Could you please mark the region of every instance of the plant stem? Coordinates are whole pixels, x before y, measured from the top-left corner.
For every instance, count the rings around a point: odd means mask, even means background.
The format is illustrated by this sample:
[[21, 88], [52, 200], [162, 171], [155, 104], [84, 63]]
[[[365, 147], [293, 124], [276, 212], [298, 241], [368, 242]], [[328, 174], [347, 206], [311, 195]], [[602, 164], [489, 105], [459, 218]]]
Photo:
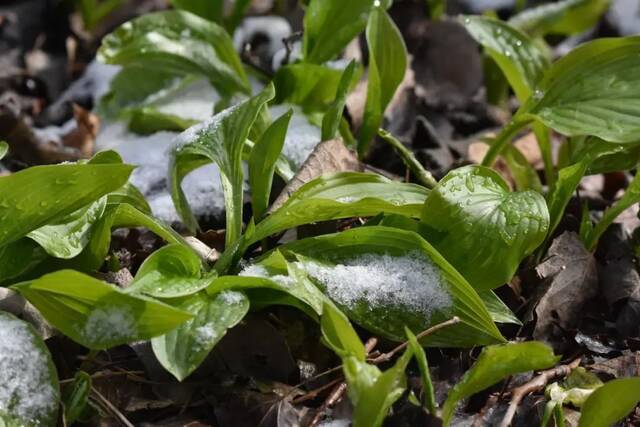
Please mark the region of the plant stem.
[[482, 166], [491, 167], [500, 153], [504, 150], [504, 147], [508, 144], [518, 131], [528, 124], [530, 120], [523, 120], [515, 118], [504, 127], [494, 140], [484, 158], [482, 162]]
[[425, 169], [415, 157], [411, 151], [404, 146], [401, 142], [388, 132], [382, 129], [379, 129], [378, 133], [381, 138], [392, 146], [400, 156], [405, 164], [423, 185], [431, 190], [437, 185], [437, 181], [430, 172]]
[[542, 123], [535, 123], [532, 127], [540, 148], [543, 161], [546, 181], [549, 194], [553, 191], [556, 181], [556, 175], [553, 162], [551, 141], [549, 131]]

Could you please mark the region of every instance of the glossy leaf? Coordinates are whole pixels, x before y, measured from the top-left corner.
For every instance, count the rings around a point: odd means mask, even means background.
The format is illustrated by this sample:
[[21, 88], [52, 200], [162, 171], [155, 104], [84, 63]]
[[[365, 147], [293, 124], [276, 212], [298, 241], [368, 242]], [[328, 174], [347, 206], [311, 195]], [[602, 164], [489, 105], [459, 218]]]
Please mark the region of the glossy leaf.
[[66, 424], [70, 425], [76, 422], [81, 417], [87, 406], [92, 384], [92, 380], [90, 375], [83, 371], [78, 371], [75, 375], [72, 383], [68, 385], [63, 396], [64, 408], [64, 416]]
[[321, 64], [332, 59], [340, 53], [352, 39], [365, 29], [369, 12], [374, 2], [373, 0], [354, 0], [346, 2], [338, 0], [310, 0], [303, 19], [303, 58], [305, 62]]
[[190, 375], [204, 360], [213, 348], [223, 337], [228, 329], [239, 323], [249, 310], [249, 301], [245, 295], [239, 292], [226, 290], [216, 295], [210, 296], [204, 293], [193, 294], [177, 303], [176, 307], [192, 314], [193, 318], [183, 323], [175, 329], [164, 335], [152, 339], [152, 348], [160, 364], [180, 381]]
[[301, 187], [279, 208], [256, 226], [256, 230], [250, 238], [250, 242], [255, 242], [271, 235], [303, 224], [359, 216], [373, 216], [382, 212], [395, 213], [417, 217], [428, 193], [425, 188], [417, 185], [395, 182], [378, 175], [352, 172], [344, 172], [314, 179]]
[[[122, 186], [127, 180], [134, 166], [118, 164], [63, 164], [50, 166], [39, 166], [28, 168], [8, 176], [0, 177], [0, 234], [0, 247], [10, 243], [47, 224], [56, 221]], [[26, 194], [25, 188], [30, 189]]]
[[99, 221], [103, 214], [107, 203], [107, 196], [103, 197], [92, 203], [68, 215], [54, 223], [50, 223], [31, 232], [27, 236], [38, 243], [50, 255], [54, 257], [68, 259], [77, 256], [89, 242], [94, 224]]
[[250, 155], [248, 164], [249, 170], [249, 179], [252, 198], [253, 216], [258, 219], [263, 217], [267, 210], [271, 193], [273, 177], [277, 161], [279, 160], [290, 120], [294, 111], [290, 109], [284, 114], [273, 122], [271, 126], [265, 131], [260, 139], [254, 146]]
[[172, 196], [177, 211], [185, 223], [192, 231], [197, 228], [197, 224], [180, 185], [183, 178], [192, 170], [207, 163], [215, 162], [219, 167], [225, 200], [227, 225], [226, 234], [226, 243], [230, 246], [240, 235], [242, 226], [243, 196], [243, 179], [242, 158], [243, 148], [251, 127], [263, 106], [275, 95], [273, 85], [268, 85], [261, 93], [214, 116], [210, 119], [187, 130], [177, 137], [176, 145], [170, 154], [169, 179]]
[[507, 22], [520, 30], [533, 35], [540, 36], [547, 34], [562, 34], [566, 35], [579, 33], [587, 30], [597, 24], [600, 17], [607, 9], [612, 0], [565, 0], [557, 2], [545, 4], [525, 10], [514, 16]]
[[214, 278], [202, 273], [202, 261], [194, 252], [183, 245], [177, 244], [170, 244], [152, 253], [141, 265], [133, 282], [125, 289], [125, 293], [143, 294], [158, 298], [173, 298], [191, 295], [208, 286]]
[[283, 66], [275, 73], [273, 81], [276, 91], [276, 95], [274, 99], [275, 104], [289, 103], [301, 106], [305, 113], [310, 113], [318, 111], [324, 112], [334, 100], [341, 81], [342, 70], [321, 65], [302, 63], [296, 63]]
[[181, 132], [198, 123], [198, 120], [185, 119], [173, 114], [164, 113], [152, 107], [145, 107], [143, 108], [135, 109], [130, 113], [129, 118], [128, 129], [132, 132], [143, 135], [149, 135], [157, 132], [164, 131]]
[[11, 427], [28, 426], [51, 426], [56, 425], [60, 395], [57, 372], [48, 349], [40, 336], [32, 326], [8, 313], [0, 311], [0, 376], [0, 395], [2, 399], [0, 406], [0, 425]]
[[377, 427], [381, 426], [392, 404], [401, 397], [406, 388], [406, 381], [405, 370], [412, 356], [412, 351], [408, 348], [390, 369], [382, 372], [376, 367], [353, 357], [343, 358], [343, 369], [347, 385], [347, 392], [354, 407], [353, 422], [353, 427]]
[[224, 29], [216, 24], [191, 13], [177, 10], [171, 10], [147, 14], [123, 24], [112, 33], [103, 38], [97, 57], [106, 63], [130, 66], [152, 67], [172, 73], [201, 75], [205, 76], [218, 91], [227, 96], [236, 92], [249, 93], [249, 84], [241, 62], [235, 50], [231, 39]]
[[538, 84], [534, 93], [527, 103], [521, 108], [519, 114], [533, 117], [556, 131], [568, 136], [587, 135], [596, 136], [606, 141], [624, 143], [635, 142], [640, 131], [640, 78], [631, 71], [640, 67], [640, 37], [627, 37], [623, 38], [598, 39], [580, 46], [553, 64]]
[[408, 342], [408, 347], [412, 352], [417, 362], [422, 380], [425, 406], [429, 413], [435, 416], [437, 413], [437, 404], [435, 400], [435, 395], [434, 388], [432, 383], [426, 354], [423, 348], [419, 343], [415, 335], [407, 328], [405, 328], [405, 332]]
[[84, 274], [71, 270], [61, 270], [32, 281], [23, 282], [12, 287], [34, 305], [48, 322], [67, 336], [86, 347], [93, 349], [103, 349], [139, 340], [149, 339], [167, 332], [183, 322], [191, 318], [190, 314], [154, 300], [138, 296], [128, 295], [116, 287]]
[[[308, 238], [288, 243], [280, 247], [282, 252], [295, 254], [303, 268], [321, 289], [327, 289], [320, 277], [313, 277], [318, 265], [328, 268], [353, 260], [362, 255], [385, 255], [393, 257], [405, 256], [418, 257], [433, 266], [439, 275], [439, 282], [434, 284], [434, 278], [425, 276], [425, 280], [412, 286], [440, 286], [450, 297], [450, 306], [436, 306], [430, 300], [424, 302], [429, 310], [425, 311], [425, 307], [413, 305], [421, 302], [414, 298], [410, 305], [397, 298], [379, 303], [372, 303], [367, 298], [367, 294], [360, 294], [358, 289], [353, 290], [348, 301], [339, 296], [333, 302], [352, 320], [377, 335], [396, 341], [405, 341], [404, 326], [419, 332], [456, 315], [461, 319], [461, 323], [444, 329], [429, 337], [423, 344], [429, 346], [461, 347], [504, 341], [480, 298], [462, 276], [428, 243], [415, 233], [387, 227], [372, 226], [352, 229], [340, 233]], [[346, 276], [344, 286], [353, 285]], [[420, 287], [414, 291], [419, 296]]]
[[321, 137], [322, 141], [328, 140], [336, 137], [343, 114], [347, 96], [352, 82], [353, 82], [357, 67], [355, 60], [352, 60], [342, 73], [336, 92], [335, 99], [324, 115], [322, 123], [322, 130]]
[[612, 380], [606, 383], [593, 392], [586, 401], [582, 409], [579, 424], [580, 427], [600, 427], [613, 425], [620, 421], [632, 411], [640, 401], [640, 377], [632, 377]]
[[223, 19], [224, 5], [224, 0], [170, 0], [171, 4], [176, 8], [188, 11], [208, 20], [218, 23], [221, 23]]
[[343, 358], [348, 357], [352, 357], [361, 362], [365, 362], [366, 354], [365, 348], [356, 332], [351, 325], [347, 317], [338, 309], [332, 304], [325, 302], [321, 319], [321, 328], [323, 339], [336, 354]]
[[485, 347], [476, 361], [449, 393], [442, 409], [442, 418], [445, 425], [449, 424], [456, 405], [459, 401], [487, 388], [497, 383], [510, 375], [531, 371], [550, 368], [556, 364], [560, 358], [555, 356], [551, 348], [541, 342], [532, 341], [521, 343], [509, 343], [501, 345]]
[[550, 62], [545, 53], [534, 41], [508, 24], [494, 18], [479, 16], [464, 16], [461, 21], [471, 36], [484, 47], [486, 52], [496, 63], [504, 74], [520, 101], [524, 102], [531, 94], [544, 72], [549, 67]]
[[362, 157], [366, 152], [369, 145], [377, 133], [383, 119], [384, 112], [386, 108], [404, 77], [407, 65], [407, 50], [400, 32], [389, 15], [382, 7], [378, 6], [373, 9], [366, 28], [366, 36], [369, 53], [369, 61], [367, 91], [367, 97], [364, 111], [363, 122], [358, 134], [358, 152]]
[[509, 192], [508, 186], [501, 176], [491, 169], [479, 166], [466, 166], [452, 171], [443, 178], [435, 189], [431, 191], [424, 205], [422, 221], [426, 226], [426, 239], [478, 290], [492, 289], [510, 281], [523, 258], [534, 251], [545, 239], [549, 225], [549, 214], [544, 200], [540, 194], [531, 191], [521, 192]]

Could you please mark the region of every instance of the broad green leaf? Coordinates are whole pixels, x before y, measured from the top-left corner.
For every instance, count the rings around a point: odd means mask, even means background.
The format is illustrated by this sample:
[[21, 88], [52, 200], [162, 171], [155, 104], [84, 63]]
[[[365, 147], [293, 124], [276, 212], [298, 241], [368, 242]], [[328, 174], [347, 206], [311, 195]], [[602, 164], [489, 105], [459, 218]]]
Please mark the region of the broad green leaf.
[[262, 218], [266, 212], [268, 207], [274, 172], [283, 147], [289, 123], [294, 111], [290, 109], [284, 114], [272, 123], [272, 125], [265, 131], [260, 139], [254, 146], [251, 152], [248, 163], [249, 173], [249, 179], [252, 198], [253, 216], [258, 219]]
[[133, 166], [118, 164], [63, 164], [61, 165], [31, 167], [8, 176], [0, 177], [0, 237], [0, 247], [10, 243], [47, 224], [58, 220], [124, 185], [133, 169]]
[[545, 239], [549, 225], [549, 213], [545, 202], [541, 195], [532, 191], [510, 192], [507, 184], [499, 174], [489, 168], [478, 166], [467, 166], [452, 171], [443, 178], [435, 189], [430, 192], [423, 209], [422, 222], [427, 226], [425, 238], [478, 290], [492, 289], [510, 281], [523, 258], [533, 252]]
[[107, 202], [107, 195], [92, 203], [64, 217], [59, 220], [39, 228], [26, 235], [38, 243], [50, 255], [54, 257], [68, 259], [77, 256], [86, 246], [90, 240], [93, 226], [103, 216]]
[[373, 216], [383, 212], [404, 214], [402, 215], [417, 217], [428, 193], [427, 189], [418, 185], [395, 182], [375, 174], [343, 172], [317, 178], [302, 186], [280, 207], [259, 223], [250, 239], [252, 243], [284, 230], [308, 223], [360, 216]]
[[[444, 329], [430, 336], [423, 344], [430, 346], [460, 347], [500, 342], [504, 340], [492, 321], [482, 301], [464, 278], [429, 244], [416, 233], [388, 227], [372, 226], [352, 229], [339, 233], [304, 239], [288, 243], [280, 247], [281, 252], [294, 254], [311, 279], [323, 290], [350, 319], [377, 335], [396, 341], [405, 341], [404, 326], [418, 332], [457, 315], [461, 319], [461, 323]], [[371, 289], [376, 280], [385, 280], [385, 285]]]
[[411, 349], [407, 349], [391, 368], [386, 371], [382, 372], [376, 367], [353, 357], [343, 358], [343, 369], [348, 387], [347, 392], [354, 407], [353, 422], [353, 427], [377, 427], [381, 426], [392, 404], [401, 397], [406, 388], [406, 381], [405, 370], [413, 355]]
[[324, 341], [328, 344], [331, 349], [342, 358], [348, 357], [352, 357], [361, 362], [365, 362], [366, 354], [365, 348], [356, 332], [351, 325], [347, 317], [338, 309], [332, 304], [325, 302], [321, 319], [321, 328]]
[[64, 417], [67, 425], [71, 425], [74, 423], [81, 417], [87, 406], [92, 384], [92, 380], [90, 375], [83, 371], [78, 371], [75, 375], [72, 383], [68, 385], [65, 390], [63, 398], [64, 406]]
[[9, 150], [9, 148], [8, 144], [4, 141], [0, 141], [0, 160], [5, 157]]
[[0, 425], [10, 427], [19, 427], [52, 426], [56, 425], [60, 394], [57, 373], [49, 352], [42, 339], [32, 326], [8, 313], [0, 311]]
[[37, 308], [46, 320], [68, 337], [90, 349], [103, 349], [139, 340], [149, 339], [167, 332], [192, 317], [189, 313], [145, 297], [129, 295], [116, 287], [84, 274], [71, 270], [61, 270], [34, 280], [17, 284], [11, 287], [20, 293]]
[[202, 261], [194, 252], [183, 245], [177, 244], [170, 244], [152, 253], [141, 265], [133, 282], [125, 289], [125, 293], [142, 294], [157, 298], [173, 298], [191, 295], [208, 286], [214, 278], [202, 273]]
[[228, 289], [241, 291], [249, 295], [253, 306], [257, 305], [257, 296], [273, 298], [273, 302], [265, 305], [281, 304], [295, 306], [315, 319], [323, 313], [323, 306], [327, 299], [308, 278], [302, 269], [294, 264], [289, 262], [278, 250], [274, 250], [264, 257], [257, 263], [253, 264], [241, 272], [239, 276], [220, 276], [213, 280], [207, 289], [207, 293], [212, 295]]
[[427, 358], [424, 349], [419, 343], [415, 335], [407, 328], [404, 329], [408, 340], [408, 347], [412, 352], [417, 362], [421, 376], [421, 381], [422, 379], [425, 405], [430, 414], [436, 416], [437, 412], [437, 405], [435, 398], [434, 388], [431, 379]]
[[[571, 143], [571, 151], [570, 155], [571, 163], [576, 163], [586, 156], [594, 156], [586, 171], [586, 175], [593, 175], [612, 172], [629, 170], [635, 168], [640, 162], [640, 143], [636, 142], [623, 144], [607, 142], [597, 138], [589, 137], [591, 138], [575, 138]], [[598, 145], [597, 149], [592, 146]]]
[[384, 112], [386, 108], [404, 77], [407, 65], [407, 50], [400, 32], [389, 15], [382, 7], [378, 6], [373, 9], [366, 28], [366, 36], [369, 53], [369, 61], [367, 91], [367, 97], [364, 111], [363, 122], [358, 134], [358, 152], [362, 157], [366, 152], [369, 145], [377, 133], [383, 119]]
[[566, 35], [579, 33], [587, 30], [597, 24], [600, 17], [607, 9], [612, 0], [565, 0], [557, 2], [545, 4], [525, 10], [509, 19], [508, 23], [514, 27], [520, 30], [533, 35], [540, 36], [547, 34], [561, 34]]
[[191, 13], [177, 10], [171, 10], [147, 14], [125, 23], [103, 39], [98, 54], [100, 60], [107, 63], [128, 66], [150, 67], [172, 73], [202, 75], [207, 78], [215, 88], [225, 96], [230, 96], [237, 92], [248, 94], [250, 90], [248, 81], [241, 62], [235, 50], [231, 39], [224, 29], [218, 25]]
[[158, 68], [139, 66], [127, 66], [118, 72], [110, 82], [110, 90], [100, 100], [99, 111], [108, 118], [126, 117], [132, 110], [153, 104], [183, 87], [187, 83], [194, 79]]
[[335, 99], [324, 115], [322, 123], [322, 132], [321, 137], [322, 141], [328, 140], [336, 137], [342, 117], [349, 89], [354, 79], [357, 64], [353, 59], [342, 73], [336, 92]]
[[17, 240], [4, 246], [0, 247], [0, 284], [6, 284], [19, 277], [31, 271], [48, 258], [48, 256], [42, 247], [38, 245], [35, 241], [25, 237]]
[[601, 387], [594, 391], [586, 401], [582, 409], [579, 424], [580, 427], [601, 427], [614, 425], [630, 413], [640, 401], [640, 377], [632, 377], [612, 380], [606, 383]]
[[469, 33], [485, 50], [501, 69], [520, 101], [524, 102], [531, 94], [544, 72], [551, 64], [545, 52], [532, 40], [527, 36], [508, 24], [495, 18], [480, 16], [463, 16], [461, 21]]
[[485, 347], [476, 361], [449, 393], [442, 410], [442, 418], [446, 426], [450, 421], [457, 403], [461, 400], [487, 388], [497, 383], [510, 375], [525, 372], [550, 368], [558, 362], [560, 357], [555, 356], [551, 348], [540, 342], [532, 341], [521, 343], [514, 343]]
[[640, 77], [631, 71], [640, 67], [640, 36], [620, 38], [599, 39], [580, 46], [553, 64], [536, 87], [534, 94], [518, 113], [541, 121], [547, 126], [567, 136], [592, 135], [611, 142], [626, 143], [637, 141], [640, 130]]
[[242, 227], [243, 195], [243, 180], [242, 158], [243, 148], [251, 127], [261, 109], [274, 95], [274, 86], [270, 84], [258, 95], [217, 114], [210, 119], [187, 130], [178, 136], [176, 145], [170, 154], [169, 179], [172, 196], [177, 211], [189, 229], [193, 230], [197, 229], [197, 223], [190, 209], [180, 184], [185, 175], [194, 169], [208, 163], [215, 162], [219, 167], [225, 200], [227, 225], [226, 232], [226, 242], [228, 246], [240, 236]]
[[291, 103], [301, 106], [305, 113], [312, 113], [318, 111], [324, 111], [334, 100], [341, 81], [342, 70], [321, 65], [302, 63], [295, 63], [281, 67], [276, 73], [273, 80], [276, 91], [274, 104]]
[[204, 360], [213, 348], [226, 333], [228, 329], [239, 323], [249, 310], [249, 301], [243, 293], [227, 290], [216, 295], [210, 296], [205, 293], [193, 294], [176, 303], [176, 307], [192, 314], [193, 318], [164, 335], [152, 339], [151, 343], [155, 355], [164, 368], [181, 381], [191, 374]]
[[224, 0], [170, 0], [171, 3], [175, 8], [185, 10], [208, 20], [218, 23], [222, 23], [224, 14]]
[[352, 39], [356, 37], [366, 26], [369, 13], [374, 2], [373, 0], [352, 0], [347, 2], [339, 0], [311, 0], [306, 10], [303, 21], [303, 61], [310, 63], [321, 64], [332, 59], [340, 53]]
[[511, 324], [522, 325], [522, 322], [518, 318], [500, 298], [492, 291], [483, 291], [478, 294], [485, 305], [493, 321], [497, 323]]
[[166, 131], [181, 132], [198, 123], [198, 120], [185, 119], [173, 114], [163, 113], [152, 107], [142, 107], [144, 108], [135, 109], [130, 112], [129, 117], [128, 129], [133, 132], [138, 134], [147, 135], [162, 131]]

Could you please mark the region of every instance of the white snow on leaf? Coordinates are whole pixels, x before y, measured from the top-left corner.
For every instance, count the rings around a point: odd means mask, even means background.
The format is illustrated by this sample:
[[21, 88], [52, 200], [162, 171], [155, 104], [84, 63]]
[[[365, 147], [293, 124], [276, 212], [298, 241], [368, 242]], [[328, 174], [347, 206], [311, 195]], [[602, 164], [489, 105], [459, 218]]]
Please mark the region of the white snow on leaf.
[[281, 285], [286, 287], [290, 287], [294, 285], [294, 280], [292, 277], [285, 275], [272, 275], [268, 272], [266, 268], [261, 265], [257, 264], [252, 264], [243, 269], [238, 275], [246, 277], [255, 277], [266, 278], [271, 280]]
[[36, 345], [35, 337], [27, 324], [6, 314], [0, 313], [0, 412], [33, 423], [40, 419], [48, 417], [55, 409], [58, 404], [58, 393], [51, 384], [53, 379], [49, 370], [48, 358], [43, 349]]
[[428, 317], [436, 311], [446, 310], [453, 305], [439, 268], [417, 251], [401, 256], [394, 256], [387, 254], [366, 254], [355, 257], [335, 266], [313, 262], [305, 262], [303, 266], [311, 277], [323, 284], [329, 297], [338, 303], [353, 309], [359, 304], [364, 303], [372, 307], [387, 306], [401, 307], [409, 310], [423, 313]]
[[100, 345], [117, 341], [124, 341], [131, 340], [136, 337], [137, 331], [136, 320], [131, 308], [123, 306], [105, 306], [95, 308], [90, 312], [85, 323], [82, 327], [81, 332], [86, 341]]
[[195, 328], [195, 339], [197, 344], [201, 347], [206, 347], [218, 339], [219, 335], [215, 329], [214, 325], [210, 323]]
[[230, 305], [234, 305], [242, 303], [246, 299], [244, 294], [237, 292], [229, 290], [224, 290], [217, 295], [216, 299], [220, 299], [224, 304]]

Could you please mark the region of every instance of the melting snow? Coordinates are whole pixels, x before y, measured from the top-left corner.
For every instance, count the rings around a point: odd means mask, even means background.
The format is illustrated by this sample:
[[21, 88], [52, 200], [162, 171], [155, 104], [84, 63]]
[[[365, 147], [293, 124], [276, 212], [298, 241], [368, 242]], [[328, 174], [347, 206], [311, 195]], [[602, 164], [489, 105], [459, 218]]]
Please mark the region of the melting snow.
[[283, 104], [270, 107], [271, 114], [274, 119], [285, 113], [289, 108], [293, 108], [293, 114], [290, 122], [283, 149], [284, 156], [294, 163], [296, 167], [301, 166], [316, 146], [321, 140], [321, 129], [310, 123], [306, 117], [299, 108], [288, 104]]
[[292, 277], [285, 275], [272, 275], [268, 272], [266, 268], [261, 265], [257, 264], [253, 264], [248, 266], [242, 270], [239, 274], [239, 276], [250, 277], [255, 277], [266, 278], [271, 280], [283, 286], [288, 287], [292, 286], [294, 284], [294, 280]]
[[27, 324], [6, 314], [0, 314], [0, 412], [7, 413], [25, 420], [35, 420], [45, 417], [54, 410], [58, 403], [58, 393], [51, 384], [52, 379], [48, 367], [48, 358], [46, 354], [34, 341], [34, 337]]
[[452, 306], [452, 301], [443, 281], [439, 268], [419, 253], [413, 252], [403, 256], [368, 254], [357, 256], [343, 263], [334, 266], [312, 262], [303, 264], [309, 275], [323, 284], [329, 297], [337, 302], [352, 309], [358, 304], [364, 302], [372, 306], [390, 305], [403, 307], [413, 311], [420, 311], [429, 317], [433, 312], [447, 309]]
[[233, 305], [242, 303], [245, 299], [245, 297], [242, 293], [229, 290], [226, 290], [219, 293], [216, 299], [220, 299], [225, 304], [229, 305]]
[[132, 339], [137, 333], [136, 321], [133, 313], [130, 308], [119, 306], [109, 306], [105, 307], [98, 307], [91, 311], [81, 332], [83, 336], [86, 340], [97, 344], [115, 341]]
[[218, 334], [213, 324], [208, 323], [195, 329], [195, 339], [198, 345], [202, 347], [205, 347], [211, 343], [218, 339]]

